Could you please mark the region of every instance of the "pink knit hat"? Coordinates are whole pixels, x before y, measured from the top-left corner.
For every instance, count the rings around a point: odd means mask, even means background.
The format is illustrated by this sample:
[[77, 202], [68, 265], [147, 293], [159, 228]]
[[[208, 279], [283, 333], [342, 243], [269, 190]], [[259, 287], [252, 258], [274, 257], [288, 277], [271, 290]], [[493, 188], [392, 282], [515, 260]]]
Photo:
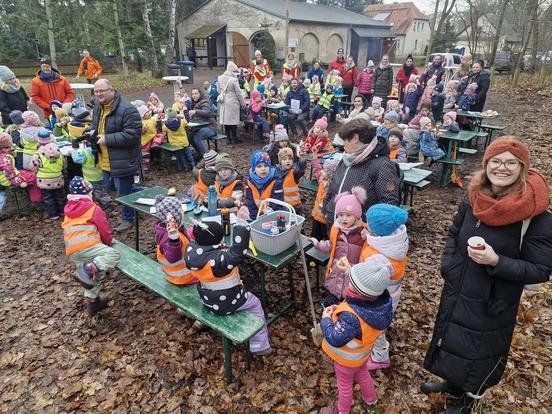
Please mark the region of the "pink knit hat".
[[335, 212], [336, 216], [341, 213], [347, 213], [351, 214], [360, 219], [362, 216], [362, 204], [367, 200], [367, 194], [365, 189], [358, 186], [356, 186], [351, 189], [351, 193], [347, 192], [344, 192], [337, 195], [335, 200], [336, 202], [335, 208]]
[[40, 126], [40, 120], [38, 114], [32, 111], [24, 111], [22, 115], [25, 125]]
[[328, 126], [328, 122], [326, 117], [324, 115], [323, 117], [319, 119], [315, 122], [314, 127], [318, 126], [320, 128], [323, 130], [327, 130]]
[[445, 112], [444, 116], [449, 116], [452, 120], [452, 122], [456, 122], [457, 117], [457, 113], [454, 111], [450, 111], [446, 113]]
[[13, 144], [12, 138], [10, 134], [3, 132], [1, 132], [0, 135], [0, 148], [11, 148]]

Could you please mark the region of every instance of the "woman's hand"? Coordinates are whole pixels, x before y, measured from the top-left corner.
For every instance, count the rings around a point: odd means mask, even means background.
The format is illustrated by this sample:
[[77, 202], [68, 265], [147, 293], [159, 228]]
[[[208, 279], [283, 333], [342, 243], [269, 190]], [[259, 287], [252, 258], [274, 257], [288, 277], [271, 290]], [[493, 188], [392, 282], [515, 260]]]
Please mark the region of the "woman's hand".
[[484, 265], [496, 266], [499, 260], [499, 256], [495, 252], [493, 248], [489, 244], [485, 244], [485, 249], [480, 250], [472, 248], [468, 246], [467, 251], [468, 249], [468, 256], [475, 262], [479, 264]]

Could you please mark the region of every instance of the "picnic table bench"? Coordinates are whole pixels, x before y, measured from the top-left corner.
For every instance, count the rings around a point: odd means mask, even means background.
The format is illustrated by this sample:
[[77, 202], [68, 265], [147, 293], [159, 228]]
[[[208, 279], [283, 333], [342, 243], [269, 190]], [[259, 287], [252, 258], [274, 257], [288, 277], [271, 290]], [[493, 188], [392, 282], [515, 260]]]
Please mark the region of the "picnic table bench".
[[265, 322], [250, 313], [239, 311], [230, 315], [219, 316], [206, 309], [201, 300], [195, 285], [174, 285], [167, 281], [164, 273], [159, 263], [145, 256], [128, 246], [115, 240], [112, 246], [121, 254], [121, 260], [118, 266], [119, 270], [140, 284], [162, 297], [182, 311], [189, 317], [198, 321], [209, 327], [221, 335], [223, 348], [226, 383], [230, 385], [233, 381], [232, 352], [232, 344], [240, 344], [246, 342], [263, 328]]
[[168, 174], [171, 174], [172, 169], [171, 166], [172, 157], [173, 157], [175, 152], [179, 150], [184, 148], [185, 147], [178, 146], [171, 144], [168, 142], [164, 142], [158, 147], [161, 149], [162, 161], [164, 164]]

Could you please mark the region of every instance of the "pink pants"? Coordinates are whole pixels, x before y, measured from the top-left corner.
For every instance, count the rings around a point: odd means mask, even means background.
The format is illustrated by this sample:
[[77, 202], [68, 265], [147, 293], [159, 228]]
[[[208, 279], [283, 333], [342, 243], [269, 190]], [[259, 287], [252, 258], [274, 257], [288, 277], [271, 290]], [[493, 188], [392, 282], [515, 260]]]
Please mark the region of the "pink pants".
[[35, 174], [30, 171], [22, 169], [20, 170], [20, 174], [25, 180], [29, 185], [26, 189], [29, 196], [31, 202], [38, 202], [42, 201], [42, 197], [40, 189], [36, 186], [36, 178]]
[[334, 367], [339, 395], [337, 407], [340, 413], [341, 414], [349, 414], [353, 400], [353, 380], [357, 382], [360, 386], [362, 398], [368, 404], [372, 404], [377, 400], [377, 396], [373, 381], [365, 362], [361, 367], [353, 368], [344, 366], [334, 361]]

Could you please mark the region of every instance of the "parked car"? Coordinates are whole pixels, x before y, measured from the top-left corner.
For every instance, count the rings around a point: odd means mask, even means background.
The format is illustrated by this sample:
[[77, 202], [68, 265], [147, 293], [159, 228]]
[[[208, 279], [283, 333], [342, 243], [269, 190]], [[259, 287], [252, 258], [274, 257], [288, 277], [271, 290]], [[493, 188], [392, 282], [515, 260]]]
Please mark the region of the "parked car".
[[439, 53], [433, 53], [430, 55], [429, 62], [433, 62], [433, 60], [436, 55], [440, 55], [442, 57], [443, 63], [443, 67], [444, 65], [447, 69], [450, 68], [456, 68], [461, 64], [461, 60], [462, 56], [458, 54], [445, 52], [447, 53], [443, 53], [437, 52]]
[[507, 51], [500, 51], [496, 53], [494, 64], [496, 72], [509, 72], [512, 70], [513, 62], [511, 52]]

